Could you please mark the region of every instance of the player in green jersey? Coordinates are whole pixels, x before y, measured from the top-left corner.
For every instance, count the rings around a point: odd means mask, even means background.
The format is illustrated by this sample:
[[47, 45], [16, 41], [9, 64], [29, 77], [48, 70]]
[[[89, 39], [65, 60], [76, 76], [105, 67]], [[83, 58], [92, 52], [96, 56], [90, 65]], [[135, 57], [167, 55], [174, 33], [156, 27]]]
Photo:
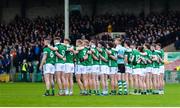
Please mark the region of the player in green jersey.
[[106, 43], [102, 41], [101, 41], [99, 42], [98, 43], [98, 48], [97, 48], [99, 52], [100, 62], [100, 71], [99, 75], [100, 73], [100, 77], [102, 88], [102, 95], [108, 95], [107, 86], [106, 88], [107, 82], [107, 73], [109, 73], [108, 61], [108, 57], [107, 53], [105, 49], [106, 47]]
[[86, 59], [83, 59], [83, 63], [84, 73], [82, 74], [83, 78], [83, 82], [85, 90], [85, 94], [84, 92], [85, 95], [89, 95], [89, 83], [92, 83], [88, 81], [90, 81], [89, 76], [89, 74], [91, 70], [90, 64], [91, 66], [90, 60], [90, 56], [91, 52], [89, 46], [89, 41], [85, 39], [83, 41], [83, 47], [82, 51], [84, 55], [85, 58], [86, 56]]
[[99, 53], [97, 49], [96, 44], [94, 40], [91, 40], [90, 43], [92, 55], [93, 62], [92, 65], [92, 75], [91, 73], [92, 78], [91, 76], [93, 88], [95, 89], [96, 93], [96, 95], [100, 95], [100, 91], [99, 78], [100, 67], [99, 66]]
[[58, 95], [61, 96], [66, 94], [68, 90], [67, 89], [67, 85], [65, 79], [65, 66], [64, 62], [66, 61], [65, 53], [66, 49], [66, 46], [64, 44], [60, 43], [60, 39], [59, 37], [55, 37], [54, 42], [55, 47], [50, 46], [50, 45], [48, 46], [50, 49], [55, 51], [56, 57], [55, 67], [56, 77], [57, 82], [59, 90], [59, 91]]
[[142, 46], [144, 47], [144, 51], [146, 56], [147, 65], [146, 66], [146, 72], [145, 77], [146, 75], [145, 80], [147, 88], [147, 93], [150, 94], [152, 93], [152, 87], [153, 89], [152, 80], [152, 72], [153, 68], [152, 65], [153, 67], [152, 63], [151, 58], [152, 53], [150, 49], [150, 45], [147, 43], [146, 43]]
[[71, 44], [70, 46], [71, 40], [69, 39], [64, 39], [64, 44], [66, 45], [67, 49], [65, 54], [66, 58], [65, 65], [65, 80], [67, 83], [68, 93], [69, 95], [73, 95], [73, 78], [74, 68], [75, 70], [74, 65], [74, 48]]
[[154, 44], [152, 45], [151, 46], [152, 55], [151, 58], [153, 66], [153, 90], [154, 88], [153, 92], [154, 94], [158, 94], [160, 92], [158, 90], [159, 86], [158, 88], [159, 83], [158, 78], [159, 64], [158, 54], [156, 50], [155, 52], [155, 45]]
[[92, 52], [90, 46], [90, 42], [87, 40], [83, 40], [84, 45], [86, 52], [86, 53], [88, 57], [86, 61], [85, 60], [86, 66], [86, 75], [88, 80], [87, 83], [88, 94], [91, 95], [91, 94], [95, 94], [94, 90], [95, 91], [94, 89], [96, 88], [93, 87], [93, 83], [92, 80], [96, 80], [92, 77], [92, 63], [93, 65]]
[[134, 92], [136, 94], [140, 94], [141, 92], [142, 82], [140, 76], [142, 74], [141, 70], [140, 66], [141, 68], [141, 61], [140, 56], [141, 58], [140, 52], [136, 49], [135, 44], [133, 44], [131, 45], [132, 49], [132, 56], [131, 60], [133, 65], [133, 70], [134, 84], [134, 89], [135, 87]]
[[144, 50], [143, 46], [140, 46], [138, 49], [140, 53], [141, 57], [140, 55], [141, 63], [140, 61], [141, 68], [140, 66], [142, 74], [140, 76], [141, 79], [140, 79], [142, 83], [142, 84], [141, 87], [142, 85], [141, 89], [141, 91], [142, 89], [141, 94], [146, 95], [147, 93], [147, 89], [145, 81], [146, 69], [147, 61], [146, 57], [147, 58], [146, 52], [144, 52]]
[[164, 51], [165, 50], [161, 49], [161, 44], [157, 43], [159, 44], [156, 44], [156, 50], [159, 56], [158, 55], [159, 61], [159, 66], [160, 64], [159, 71], [159, 83], [160, 81], [159, 86], [159, 94], [164, 94]]
[[109, 57], [108, 62], [109, 67], [110, 71], [109, 74], [110, 78], [111, 92], [110, 94], [112, 95], [116, 95], [116, 83], [117, 85], [116, 77], [115, 77], [118, 70], [117, 66], [118, 68], [117, 59], [117, 51], [115, 49], [115, 44], [113, 42], [109, 42], [108, 45], [108, 47], [107, 52]]
[[79, 87], [81, 91], [80, 94], [83, 95], [87, 95], [88, 91], [87, 92], [88, 86], [88, 80], [86, 72], [86, 62], [85, 62], [88, 58], [87, 51], [84, 47], [84, 44], [82, 40], [77, 40], [76, 43], [76, 49], [75, 53], [77, 57], [76, 56], [76, 60], [77, 64], [76, 62], [77, 67], [76, 72], [76, 79], [78, 83]]
[[60, 43], [60, 39], [61, 38], [57, 37], [54, 39], [54, 43], [56, 50], [57, 48], [56, 55], [56, 65], [55, 63], [56, 71], [56, 76], [58, 84], [59, 90], [59, 95], [68, 95], [67, 92], [68, 94], [67, 84], [65, 78], [65, 64], [64, 64], [66, 60], [65, 54], [66, 50], [66, 46], [65, 45]]
[[132, 64], [131, 60], [132, 56], [132, 50], [130, 46], [131, 46], [130, 40], [129, 42], [128, 40], [124, 42], [124, 46], [127, 50], [125, 52], [125, 61], [126, 65], [125, 66], [126, 70], [125, 68], [126, 74], [125, 78], [126, 77], [127, 84], [130, 88], [134, 88], [134, 84], [133, 77], [132, 72], [133, 74]]
[[42, 68], [43, 70], [45, 83], [46, 85], [46, 91], [44, 95], [45, 96], [49, 96], [50, 94], [49, 90], [50, 90], [51, 87], [52, 89], [52, 95], [54, 95], [54, 81], [53, 77], [55, 70], [54, 63], [55, 65], [55, 55], [54, 51], [52, 51], [49, 47], [48, 49], [47, 45], [50, 45], [50, 40], [48, 39], [44, 39], [44, 44], [45, 46], [43, 50], [43, 57], [39, 68], [42, 72]]

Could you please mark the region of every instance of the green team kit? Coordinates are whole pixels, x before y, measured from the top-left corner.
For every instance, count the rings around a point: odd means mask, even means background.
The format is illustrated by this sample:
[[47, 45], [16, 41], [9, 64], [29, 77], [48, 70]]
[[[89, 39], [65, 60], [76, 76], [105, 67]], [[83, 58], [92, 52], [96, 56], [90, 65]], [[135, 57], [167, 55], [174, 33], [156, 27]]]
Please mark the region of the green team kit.
[[[46, 64], [48, 64], [49, 63], [55, 65], [53, 64], [59, 63], [64, 64], [69, 63], [78, 65], [85, 66], [89, 68], [94, 66], [95, 65], [112, 67], [118, 67], [117, 62], [117, 61], [110, 58], [107, 53], [105, 48], [101, 48], [102, 51], [100, 52], [96, 49], [98, 48], [89, 48], [85, 47], [81, 50], [79, 50], [78, 54], [74, 54], [72, 51], [68, 51], [68, 47], [69, 48], [73, 47], [75, 51], [76, 48], [72, 46], [69, 45], [67, 46], [63, 44], [56, 44], [55, 46], [58, 50], [59, 54], [60, 54], [67, 59], [66, 60], [65, 62], [62, 58], [58, 58], [55, 54], [55, 52], [48, 48], [44, 48], [43, 52], [46, 53], [47, 53], [47, 57]], [[164, 57], [164, 51], [162, 50], [158, 50], [152, 51], [147, 49], [143, 51], [146, 53], [145, 55], [140, 52], [136, 49], [132, 49], [128, 48], [127, 49], [125, 52], [125, 56], [127, 57], [126, 68], [126, 72], [130, 73], [134, 73], [133, 70], [134, 69], [148, 69], [144, 71], [150, 72], [157, 71], [155, 72], [156, 74], [158, 70], [162, 65], [163, 67], [164, 63], [157, 60], [152, 61], [153, 58], [159, 58], [163, 59]], [[107, 49], [112, 53], [110, 54], [117, 57], [117, 52], [113, 49]], [[105, 59], [109, 61], [107, 62], [102, 59], [101, 59], [99, 55], [103, 56], [104, 58]], [[98, 60], [93, 59], [92, 54], [98, 58]], [[87, 60], [84, 60], [84, 58], [87, 54]], [[91, 49], [93, 53], [88, 53]], [[76, 60], [76, 62], [73, 61]], [[90, 68], [89, 71], [91, 71]], [[101, 71], [100, 69], [99, 71]], [[150, 61], [152, 62], [149, 62]]]
[[[67, 45], [60, 43], [55, 45], [56, 51], [51, 50], [50, 48], [46, 47], [43, 50], [44, 54], [47, 54], [47, 57], [45, 65], [51, 69], [45, 68], [45, 70], [44, 71], [48, 73], [49, 71], [53, 71], [53, 64], [55, 69], [55, 71], [62, 71], [66, 72], [75, 73], [75, 75], [82, 74], [89, 74], [94, 73], [97, 75], [105, 74], [110, 75], [114, 74], [115, 76], [118, 72], [118, 62], [117, 64], [118, 52], [113, 48], [107, 48], [87, 47], [75, 47], [71, 45]], [[164, 51], [162, 50], [154, 50], [152, 51], [148, 49], [143, 49], [141, 52], [137, 49], [126, 48], [124, 55], [126, 61], [125, 64], [125, 72], [134, 75], [144, 76], [148, 73], [159, 75], [164, 72], [164, 65], [163, 61], [164, 57]], [[58, 57], [56, 52], [58, 52], [61, 56], [62, 57]], [[47, 65], [50, 64], [51, 66]]]

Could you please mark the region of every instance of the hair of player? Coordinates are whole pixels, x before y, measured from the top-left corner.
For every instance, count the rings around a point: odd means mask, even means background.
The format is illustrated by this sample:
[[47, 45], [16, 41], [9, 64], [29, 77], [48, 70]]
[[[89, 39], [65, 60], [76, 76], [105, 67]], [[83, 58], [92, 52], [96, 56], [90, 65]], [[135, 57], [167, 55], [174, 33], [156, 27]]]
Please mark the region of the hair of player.
[[145, 43], [144, 46], [148, 49], [150, 49], [150, 44], [149, 43]]
[[115, 46], [115, 45], [111, 40], [110, 42], [109, 40], [108, 45], [110, 48], [114, 48]]
[[83, 39], [83, 43], [86, 45], [89, 45], [89, 41], [85, 39], [84, 41]]
[[99, 40], [91, 40], [90, 42], [97, 46], [98, 41], [97, 43], [97, 41]]
[[145, 49], [141, 46], [137, 46], [139, 47], [137, 49], [141, 52], [145, 51], [143, 50]]
[[77, 43], [81, 45], [83, 44], [83, 41], [81, 39], [77, 39], [76, 42]]
[[161, 46], [161, 44], [159, 43], [155, 44], [158, 45], [160, 48]]
[[120, 37], [115, 39], [115, 40], [119, 42], [120, 44], [122, 39]]
[[127, 39], [124, 43], [129, 47], [131, 44], [132, 43], [128, 40]]
[[105, 42], [103, 41], [99, 41], [98, 43], [102, 45], [103, 48], [107, 48], [107, 46]]
[[53, 39], [58, 40], [60, 41], [61, 38], [60, 37], [56, 37]]
[[67, 38], [65, 38], [64, 41], [68, 41], [66, 42], [71, 43], [71, 40]]
[[155, 47], [157, 45], [154, 43], [152, 43], [151, 46]]

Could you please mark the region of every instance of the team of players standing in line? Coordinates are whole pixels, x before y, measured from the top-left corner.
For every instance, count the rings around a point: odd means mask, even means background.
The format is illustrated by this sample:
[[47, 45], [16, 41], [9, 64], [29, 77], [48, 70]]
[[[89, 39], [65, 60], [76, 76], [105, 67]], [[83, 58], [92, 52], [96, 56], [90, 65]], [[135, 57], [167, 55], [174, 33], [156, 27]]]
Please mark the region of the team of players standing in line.
[[60, 38], [55, 36], [54, 42], [54, 46], [50, 44], [50, 39], [44, 39], [44, 43], [43, 56], [39, 69], [43, 71], [46, 88], [45, 96], [55, 95], [54, 90], [54, 83], [56, 80], [59, 90], [57, 95], [73, 95], [73, 73], [75, 73], [76, 80], [78, 85], [80, 89], [80, 95], [123, 95], [132, 94], [136, 95], [159, 94], [164, 94], [164, 81], [163, 77], [164, 71], [164, 65], [163, 61], [164, 56], [164, 52], [161, 48], [161, 44], [156, 44], [150, 45], [146, 43], [142, 46], [137, 46], [133, 44], [128, 40], [122, 42], [121, 38], [117, 38], [113, 41], [109, 42], [100, 41], [96, 42], [93, 40], [89, 41], [80, 39], [76, 41], [76, 46], [72, 46], [69, 39], [64, 39], [64, 43], [60, 43]]

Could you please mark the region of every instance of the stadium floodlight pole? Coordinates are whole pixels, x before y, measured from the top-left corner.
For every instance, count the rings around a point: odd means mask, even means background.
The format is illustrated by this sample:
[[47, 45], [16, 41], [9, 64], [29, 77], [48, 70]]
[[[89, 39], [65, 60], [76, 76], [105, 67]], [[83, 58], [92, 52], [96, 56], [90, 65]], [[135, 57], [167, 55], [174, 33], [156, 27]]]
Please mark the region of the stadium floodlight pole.
[[65, 32], [64, 30], [65, 34], [64, 33], [65, 37], [65, 38], [69, 38], [69, 0], [64, 0], [64, 13], [65, 27]]

